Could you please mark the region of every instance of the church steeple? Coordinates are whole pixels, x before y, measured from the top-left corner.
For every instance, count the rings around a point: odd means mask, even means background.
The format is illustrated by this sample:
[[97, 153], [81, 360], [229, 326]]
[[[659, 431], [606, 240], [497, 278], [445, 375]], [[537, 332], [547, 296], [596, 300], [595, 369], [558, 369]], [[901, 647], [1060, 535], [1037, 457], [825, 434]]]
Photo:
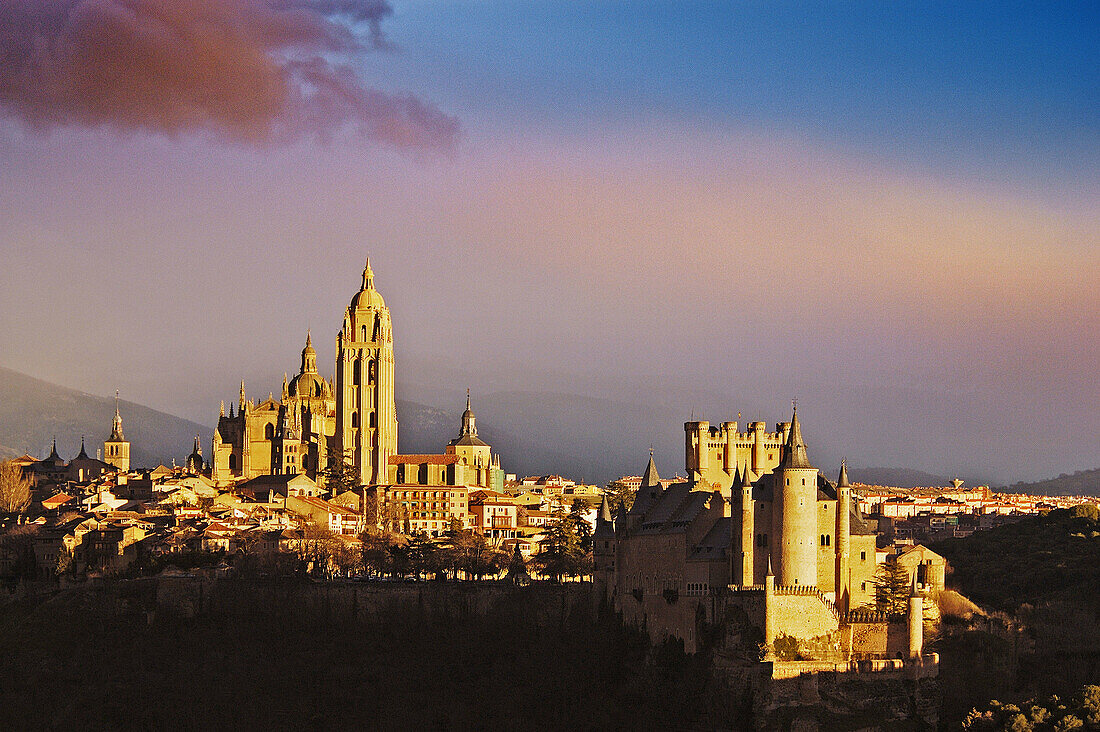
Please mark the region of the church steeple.
[[467, 395], [466, 408], [462, 416], [462, 424], [460, 436], [477, 436], [476, 421], [475, 416], [471, 409], [470, 394], [470, 390], [467, 388]]
[[125, 440], [122, 429], [122, 420], [119, 409], [119, 393], [116, 389], [116, 408], [112, 423], [112, 433], [109, 441], [121, 441]]

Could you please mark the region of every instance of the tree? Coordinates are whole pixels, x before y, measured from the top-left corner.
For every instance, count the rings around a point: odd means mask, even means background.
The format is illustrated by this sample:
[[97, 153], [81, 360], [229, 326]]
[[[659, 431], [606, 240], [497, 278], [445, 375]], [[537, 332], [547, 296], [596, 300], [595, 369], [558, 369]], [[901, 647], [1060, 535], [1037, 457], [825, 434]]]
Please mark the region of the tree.
[[559, 510], [545, 528], [539, 553], [532, 559], [532, 563], [544, 574], [559, 583], [564, 576], [579, 576], [591, 573], [591, 558], [589, 554], [589, 546], [591, 542], [591, 527], [583, 518], [588, 506], [578, 498], [573, 504], [570, 513], [566, 514]]
[[632, 508], [637, 491], [629, 487], [621, 481], [617, 480], [608, 483], [605, 488], [604, 493], [607, 498], [609, 506], [614, 514], [618, 512], [621, 506], [623, 510], [628, 511]]
[[12, 460], [0, 462], [0, 513], [13, 514], [22, 513], [30, 503], [31, 489], [31, 483], [25, 476], [21, 467]]
[[340, 454], [334, 448], [330, 448], [327, 453], [325, 469], [321, 472], [326, 490], [334, 496], [349, 491], [358, 491], [361, 486], [360, 474], [354, 463], [353, 451], [349, 449]]
[[876, 571], [873, 580], [875, 591], [875, 605], [877, 610], [894, 616], [907, 614], [908, 606], [908, 600], [911, 590], [908, 571], [902, 566], [894, 562], [884, 562]]

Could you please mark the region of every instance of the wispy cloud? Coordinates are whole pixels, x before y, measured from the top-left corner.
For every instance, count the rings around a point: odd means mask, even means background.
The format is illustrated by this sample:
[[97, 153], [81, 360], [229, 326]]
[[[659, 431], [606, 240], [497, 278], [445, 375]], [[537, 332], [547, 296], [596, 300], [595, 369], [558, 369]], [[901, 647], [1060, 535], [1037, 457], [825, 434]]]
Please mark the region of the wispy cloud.
[[35, 129], [61, 126], [109, 127], [173, 134], [204, 131], [235, 142], [264, 143], [306, 136], [326, 137], [347, 126], [376, 141], [406, 149], [437, 149], [452, 146], [460, 130], [457, 120], [412, 94], [394, 94], [369, 86], [347, 62], [359, 53], [391, 48], [380, 25], [393, 9], [382, 0], [0, 0], [0, 110]]

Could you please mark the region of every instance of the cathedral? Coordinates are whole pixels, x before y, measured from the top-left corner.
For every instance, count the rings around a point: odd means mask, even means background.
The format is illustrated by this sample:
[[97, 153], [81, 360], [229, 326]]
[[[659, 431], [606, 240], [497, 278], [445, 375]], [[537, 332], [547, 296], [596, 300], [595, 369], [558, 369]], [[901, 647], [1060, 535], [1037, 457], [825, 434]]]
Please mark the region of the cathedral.
[[[447, 445], [444, 455], [399, 455], [398, 450], [398, 424], [394, 394], [394, 343], [390, 311], [375, 285], [373, 271], [368, 261], [362, 273], [361, 287], [351, 299], [336, 337], [335, 377], [329, 380], [318, 371], [316, 351], [307, 332], [298, 374], [289, 380], [285, 374], [280, 398], [273, 394], [258, 403], [247, 397], [243, 381], [237, 402], [226, 414], [224, 401], [211, 445], [210, 477], [220, 485], [270, 474], [302, 474], [321, 481], [330, 455], [342, 455], [354, 465], [362, 485], [413, 488], [417, 486], [499, 488], [504, 474], [490, 446], [479, 438], [468, 394], [459, 435]], [[442, 519], [426, 511], [421, 529], [442, 529]], [[423, 498], [424, 491], [402, 490], [402, 498]], [[202, 464], [201, 451], [196, 447], [189, 461]], [[410, 503], [409, 507], [415, 514], [420, 510]]]

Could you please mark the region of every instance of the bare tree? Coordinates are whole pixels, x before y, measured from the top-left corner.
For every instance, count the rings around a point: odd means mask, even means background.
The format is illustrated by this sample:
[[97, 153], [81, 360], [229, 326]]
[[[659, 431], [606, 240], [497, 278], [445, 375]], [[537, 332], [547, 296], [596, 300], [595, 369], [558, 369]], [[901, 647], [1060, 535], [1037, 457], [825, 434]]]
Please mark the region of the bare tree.
[[11, 460], [0, 462], [0, 513], [16, 514], [24, 511], [30, 503], [30, 481], [25, 477], [21, 467]]

